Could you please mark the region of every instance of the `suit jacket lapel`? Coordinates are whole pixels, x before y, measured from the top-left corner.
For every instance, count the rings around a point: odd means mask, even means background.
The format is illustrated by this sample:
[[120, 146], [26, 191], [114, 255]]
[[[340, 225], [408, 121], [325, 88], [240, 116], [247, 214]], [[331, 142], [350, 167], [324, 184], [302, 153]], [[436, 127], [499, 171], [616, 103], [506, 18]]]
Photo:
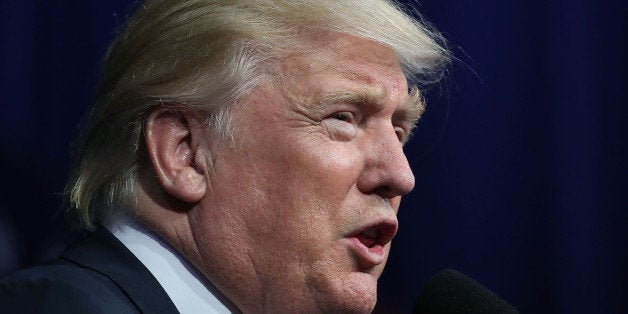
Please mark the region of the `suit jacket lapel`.
[[83, 267], [91, 269], [109, 278], [121, 289], [138, 308], [141, 312], [152, 313], [178, 313], [177, 309], [165, 291], [154, 277], [148, 270], [129, 250], [104, 228], [99, 228], [96, 232], [71, 246], [60, 257]]

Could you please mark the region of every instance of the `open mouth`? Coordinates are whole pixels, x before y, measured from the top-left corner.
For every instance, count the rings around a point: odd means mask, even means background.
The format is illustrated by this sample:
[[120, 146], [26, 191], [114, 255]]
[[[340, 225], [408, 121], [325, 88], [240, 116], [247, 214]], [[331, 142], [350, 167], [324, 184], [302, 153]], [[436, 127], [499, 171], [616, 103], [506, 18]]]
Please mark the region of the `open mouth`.
[[367, 227], [353, 235], [356, 238], [365, 246], [368, 248], [371, 248], [378, 245], [383, 246], [390, 242], [393, 238], [396, 233], [397, 229], [396, 221], [381, 221], [369, 227]]
[[368, 248], [372, 248], [376, 245], [378, 244], [379, 232], [376, 227], [371, 227], [358, 234], [355, 236], [362, 244]]
[[369, 268], [385, 262], [386, 256], [385, 246], [392, 240], [397, 230], [397, 225], [396, 221], [392, 221], [385, 220], [364, 228], [348, 237], [351, 243], [350, 247], [357, 261], [361, 268]]

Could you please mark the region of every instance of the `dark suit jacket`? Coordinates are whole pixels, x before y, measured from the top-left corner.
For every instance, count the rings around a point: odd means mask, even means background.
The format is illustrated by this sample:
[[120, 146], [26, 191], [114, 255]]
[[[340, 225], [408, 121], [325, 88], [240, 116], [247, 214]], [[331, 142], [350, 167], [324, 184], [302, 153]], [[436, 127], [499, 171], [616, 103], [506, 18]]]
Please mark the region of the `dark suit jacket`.
[[48, 264], [20, 271], [0, 280], [0, 312], [5, 313], [178, 313], [177, 309], [158, 282], [152, 275], [126, 247], [104, 228], [100, 228], [94, 233], [72, 245], [57, 259]]

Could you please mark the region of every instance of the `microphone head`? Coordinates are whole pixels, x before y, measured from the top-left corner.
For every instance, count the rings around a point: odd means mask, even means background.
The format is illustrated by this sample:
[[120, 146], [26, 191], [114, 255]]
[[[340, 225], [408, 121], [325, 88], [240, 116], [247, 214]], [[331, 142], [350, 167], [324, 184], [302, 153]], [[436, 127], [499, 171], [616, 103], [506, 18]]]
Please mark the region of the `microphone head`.
[[478, 313], [488, 314], [497, 313], [519, 313], [516, 309], [479, 283], [463, 274], [452, 269], [448, 269], [440, 272], [433, 276], [422, 289], [414, 303], [413, 313], [420, 314]]

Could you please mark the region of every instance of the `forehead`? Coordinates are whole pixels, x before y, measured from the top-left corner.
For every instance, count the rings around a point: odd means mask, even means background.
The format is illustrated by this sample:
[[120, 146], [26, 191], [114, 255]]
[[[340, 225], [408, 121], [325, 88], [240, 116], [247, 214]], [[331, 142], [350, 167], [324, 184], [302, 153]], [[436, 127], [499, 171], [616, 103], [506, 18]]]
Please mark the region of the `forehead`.
[[399, 66], [395, 52], [391, 49], [371, 41], [341, 34], [335, 34], [323, 39], [319, 38], [311, 41], [310, 49], [305, 53], [297, 53], [286, 58], [282, 65], [282, 71], [286, 80], [283, 85], [303, 94], [319, 95], [331, 92], [344, 91], [366, 92], [373, 96], [402, 105], [408, 96], [407, 81]]

